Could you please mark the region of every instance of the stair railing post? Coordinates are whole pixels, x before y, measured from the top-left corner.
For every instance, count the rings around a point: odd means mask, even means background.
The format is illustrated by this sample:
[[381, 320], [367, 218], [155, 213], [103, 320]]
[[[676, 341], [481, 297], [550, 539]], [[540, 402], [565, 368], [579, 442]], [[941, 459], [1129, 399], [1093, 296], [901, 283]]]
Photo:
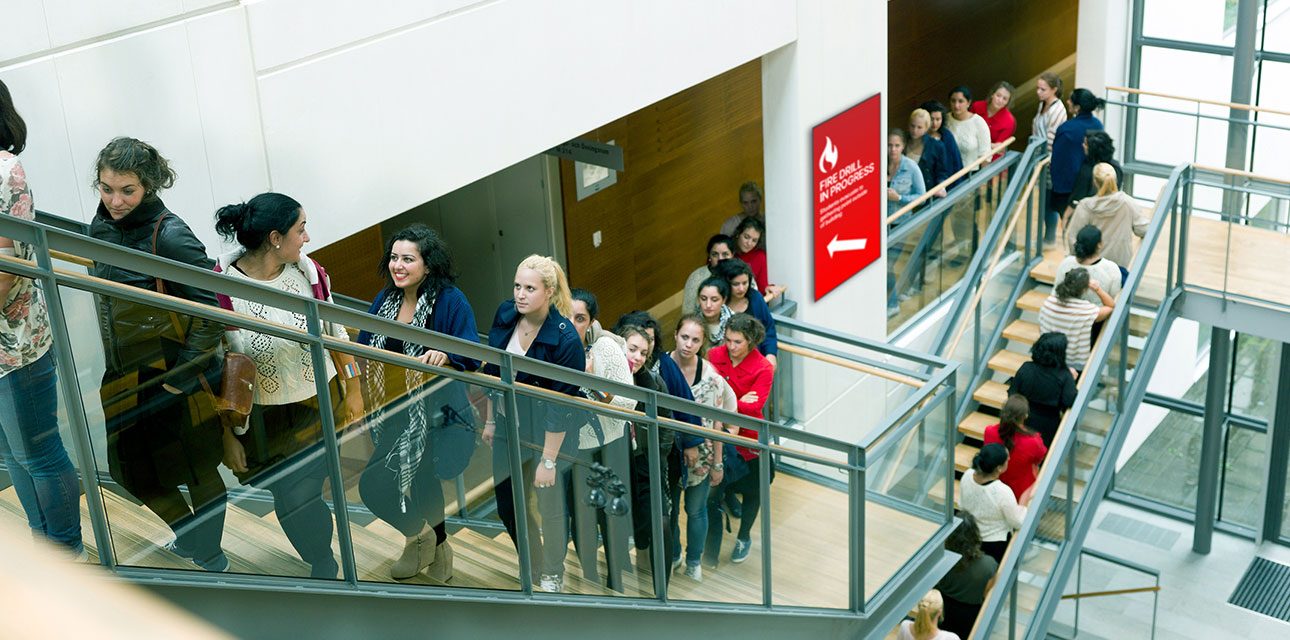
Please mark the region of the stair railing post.
[[[341, 556], [341, 563], [345, 581], [351, 585], [357, 585], [358, 578], [353, 549], [345, 491], [340, 461], [339, 445], [330, 389], [330, 381], [326, 375], [314, 375], [324, 446], [332, 492], [332, 501]], [[322, 338], [324, 334], [317, 301], [309, 298], [306, 308], [306, 325], [310, 340], [311, 364], [314, 372], [326, 372], [329, 357], [325, 350]]]
[[514, 541], [517, 551], [521, 592], [531, 596], [533, 592], [533, 575], [529, 539], [536, 532], [528, 531], [527, 491], [525, 486], [521, 448], [517, 393], [515, 389], [516, 379], [513, 356], [509, 353], [503, 353], [500, 358], [499, 375], [506, 387], [502, 392], [506, 417], [503, 427], [506, 431], [506, 439], [508, 452], [509, 475], [515, 519], [516, 537]]

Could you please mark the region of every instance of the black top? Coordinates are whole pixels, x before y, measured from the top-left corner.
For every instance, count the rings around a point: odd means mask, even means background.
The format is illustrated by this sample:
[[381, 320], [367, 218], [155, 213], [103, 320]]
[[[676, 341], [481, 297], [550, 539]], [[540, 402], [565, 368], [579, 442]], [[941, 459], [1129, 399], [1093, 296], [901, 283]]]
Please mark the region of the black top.
[[936, 588], [945, 597], [967, 604], [982, 604], [987, 583], [994, 575], [998, 567], [997, 560], [983, 553], [979, 558], [965, 565], [961, 562], [955, 565], [937, 584]]
[[[1075, 179], [1074, 188], [1069, 201], [1069, 206], [1074, 208], [1081, 199], [1096, 196], [1097, 190], [1093, 182], [1093, 169], [1097, 163], [1086, 159], [1080, 168]], [[1113, 159], [1108, 161], [1116, 173], [1117, 184], [1122, 188], [1124, 183], [1124, 174], [1121, 165]]]
[[1009, 394], [1015, 393], [1024, 396], [1030, 404], [1030, 416], [1026, 425], [1042, 435], [1046, 445], [1051, 445], [1052, 438], [1060, 421], [1061, 413], [1072, 406], [1077, 392], [1075, 381], [1069, 370], [1064, 367], [1057, 368], [1043, 367], [1031, 362], [1025, 362], [1010, 383]]

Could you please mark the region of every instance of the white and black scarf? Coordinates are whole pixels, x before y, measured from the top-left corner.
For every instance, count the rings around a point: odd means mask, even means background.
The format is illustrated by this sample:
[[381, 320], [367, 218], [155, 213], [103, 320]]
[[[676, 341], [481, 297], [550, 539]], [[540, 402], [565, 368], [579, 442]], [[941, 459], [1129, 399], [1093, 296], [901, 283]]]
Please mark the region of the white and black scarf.
[[[408, 403], [408, 421], [385, 460], [386, 467], [398, 473], [401, 511], [406, 512], [406, 500], [410, 493], [413, 478], [420, 465], [427, 441], [429, 421], [425, 402], [413, 401]], [[365, 384], [368, 397], [375, 403], [386, 402], [385, 366], [368, 367], [365, 378]], [[414, 327], [429, 328], [428, 321], [433, 313], [438, 291], [430, 290], [419, 296], [411, 323]], [[403, 290], [393, 290], [386, 296], [376, 313], [380, 317], [396, 321], [403, 299]], [[412, 369], [405, 369], [406, 387], [410, 393], [425, 381], [425, 374]], [[379, 444], [384, 435], [386, 413], [382, 410], [373, 420], [372, 434], [375, 442]], [[412, 357], [419, 357], [428, 349], [424, 345], [403, 341], [403, 354]], [[384, 350], [387, 337], [380, 334], [373, 334], [369, 346]]]

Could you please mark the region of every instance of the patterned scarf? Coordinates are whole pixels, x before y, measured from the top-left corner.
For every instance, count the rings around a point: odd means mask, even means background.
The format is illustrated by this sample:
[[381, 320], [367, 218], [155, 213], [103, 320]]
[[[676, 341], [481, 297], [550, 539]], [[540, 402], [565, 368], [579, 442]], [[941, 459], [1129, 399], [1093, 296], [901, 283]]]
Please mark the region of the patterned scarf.
[[[413, 478], [421, 462], [427, 440], [428, 414], [425, 402], [414, 401], [408, 403], [408, 424], [399, 434], [385, 461], [385, 466], [398, 474], [401, 510], [406, 514], [406, 500], [410, 493]], [[365, 377], [365, 384], [368, 397], [375, 403], [386, 402], [385, 366], [369, 367]], [[433, 311], [438, 291], [427, 291], [418, 298], [411, 326], [419, 328], [429, 328], [427, 322]], [[396, 321], [403, 298], [403, 290], [393, 290], [386, 296], [376, 313], [380, 317]], [[373, 419], [372, 433], [374, 442], [379, 443], [385, 435], [386, 409], [381, 409]], [[425, 381], [425, 374], [412, 369], [405, 369], [406, 387], [410, 393]], [[403, 348], [404, 355], [417, 358], [427, 350], [426, 346], [404, 341]], [[370, 346], [384, 351], [387, 337], [380, 334], [372, 334]]]

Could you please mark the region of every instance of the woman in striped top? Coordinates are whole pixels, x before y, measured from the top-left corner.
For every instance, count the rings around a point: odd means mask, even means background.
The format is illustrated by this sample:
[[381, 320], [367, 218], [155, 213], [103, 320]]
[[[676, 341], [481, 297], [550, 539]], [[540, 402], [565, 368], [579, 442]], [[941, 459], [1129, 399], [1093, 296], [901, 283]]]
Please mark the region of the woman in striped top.
[[[1039, 323], [1042, 332], [1059, 332], [1068, 336], [1067, 363], [1081, 372], [1092, 350], [1092, 328], [1094, 323], [1106, 320], [1112, 312], [1115, 304], [1114, 299], [1104, 291], [1096, 281], [1091, 281], [1087, 268], [1079, 267], [1069, 271], [1040, 308]], [[1091, 289], [1101, 300], [1101, 306], [1092, 303], [1082, 297]]]

